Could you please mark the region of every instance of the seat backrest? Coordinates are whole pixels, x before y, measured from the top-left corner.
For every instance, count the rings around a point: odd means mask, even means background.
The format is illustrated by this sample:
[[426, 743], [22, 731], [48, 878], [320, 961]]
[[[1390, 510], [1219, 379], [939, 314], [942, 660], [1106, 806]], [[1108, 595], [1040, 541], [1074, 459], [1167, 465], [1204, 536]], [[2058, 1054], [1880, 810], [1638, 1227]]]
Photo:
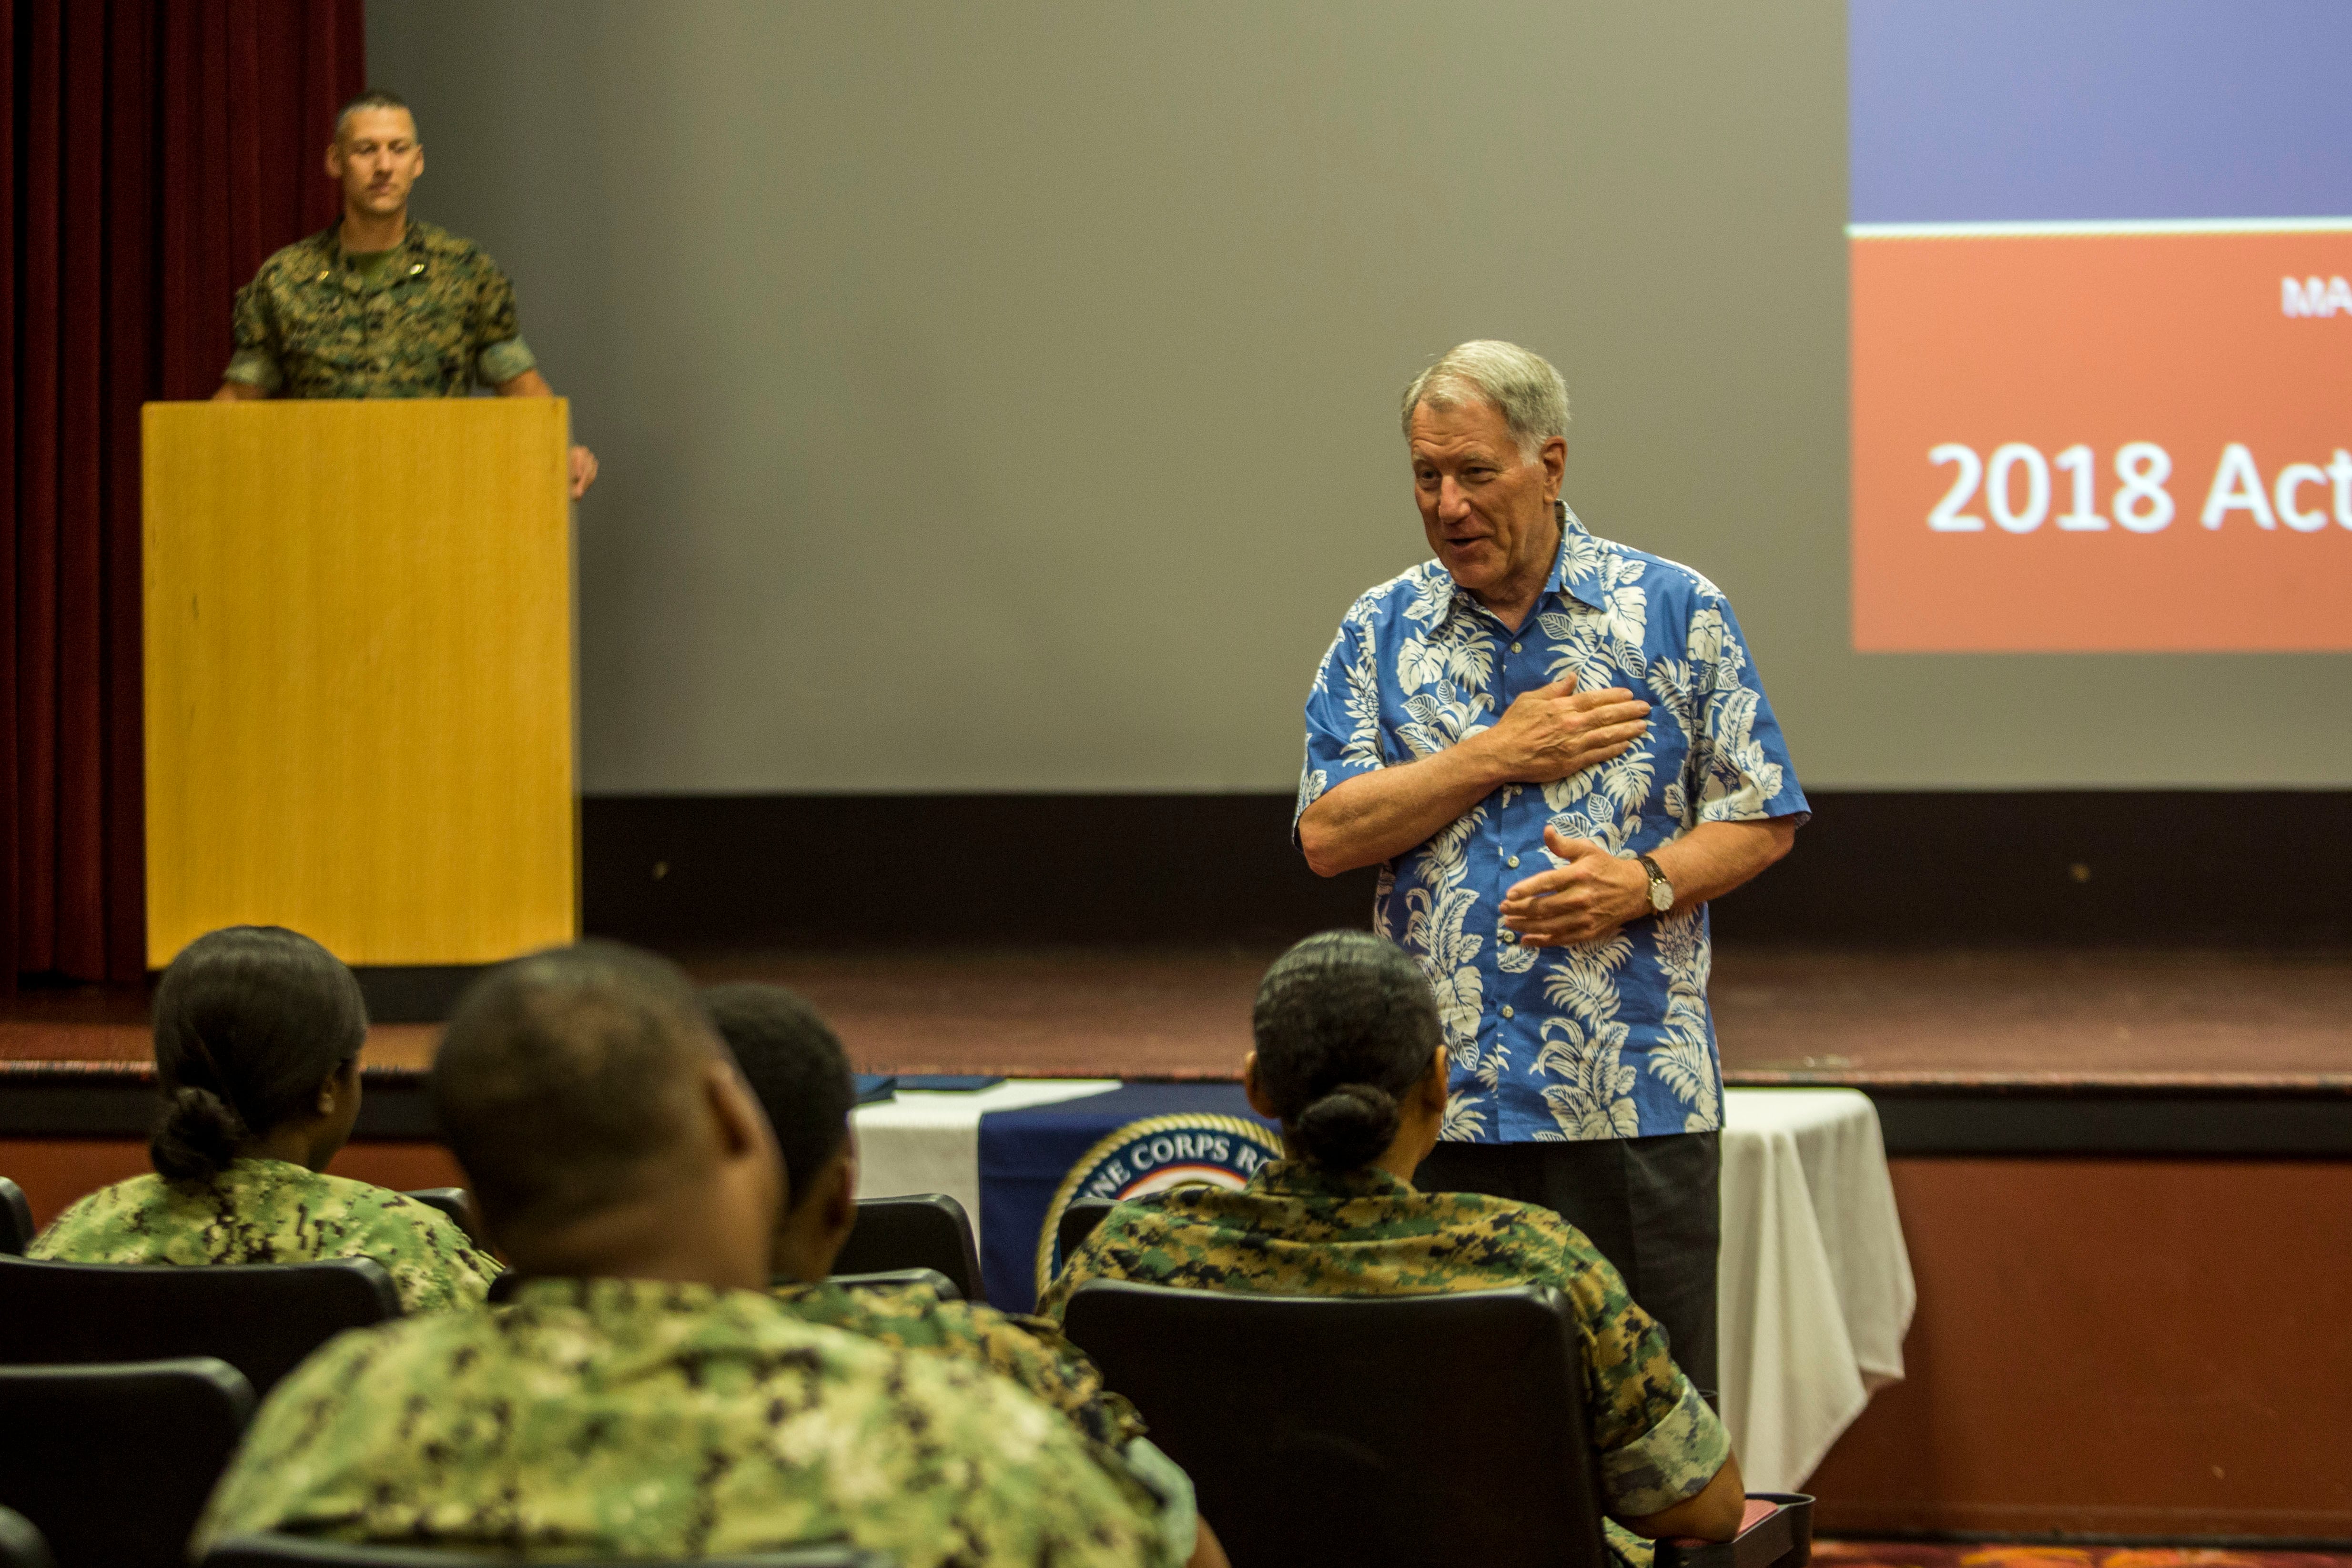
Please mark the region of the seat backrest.
[[[202, 1561], [202, 1568], [466, 1568], [469, 1564], [513, 1564], [515, 1557], [481, 1555], [416, 1547], [352, 1545], [281, 1534], [257, 1534], [232, 1538], [217, 1544]], [[698, 1568], [895, 1568], [890, 1555], [844, 1545], [827, 1545], [772, 1552], [695, 1560]], [[643, 1562], [599, 1559], [572, 1562], [571, 1568], [649, 1568]]]
[[189, 1532], [241, 1437], [255, 1404], [254, 1391], [238, 1371], [213, 1357], [110, 1364], [0, 1367], [0, 1501], [31, 1520], [66, 1566], [103, 1563], [126, 1568], [184, 1568]]
[[887, 1289], [914, 1285], [927, 1285], [943, 1301], [954, 1301], [962, 1299], [951, 1280], [934, 1269], [919, 1268], [858, 1274], [834, 1274], [828, 1278], [831, 1283], [851, 1289]]
[[1116, 1206], [1116, 1199], [1081, 1198], [1072, 1201], [1065, 1209], [1056, 1226], [1057, 1257], [1066, 1262]]
[[301, 1360], [339, 1332], [378, 1322], [399, 1314], [399, 1301], [387, 1273], [371, 1260], [337, 1260], [282, 1265], [196, 1266], [81, 1263], [0, 1257], [0, 1364], [78, 1364], [211, 1355], [227, 1361], [264, 1395]]
[[1360, 1566], [1478, 1563], [1484, 1568], [1601, 1568], [1605, 1559], [1583, 1408], [1580, 1354], [1565, 1298], [1550, 1285], [1466, 1293], [1380, 1297], [1275, 1297], [1098, 1281], [1080, 1287], [1066, 1307], [1065, 1331], [1150, 1422], [1152, 1439], [1188, 1471], [1235, 1568], [1326, 1561]]
[[22, 1515], [0, 1505], [0, 1568], [55, 1568], [54, 1560], [39, 1530]]
[[471, 1211], [467, 1188], [452, 1186], [407, 1190], [402, 1195], [435, 1208], [450, 1219], [478, 1247], [481, 1243]]
[[963, 1300], [982, 1299], [981, 1269], [971, 1226], [961, 1203], [942, 1193], [858, 1200], [856, 1225], [833, 1265], [836, 1274], [866, 1274], [929, 1267], [948, 1277]]
[[36, 1233], [29, 1204], [20, 1186], [11, 1179], [0, 1176], [0, 1254], [21, 1256], [34, 1239]]

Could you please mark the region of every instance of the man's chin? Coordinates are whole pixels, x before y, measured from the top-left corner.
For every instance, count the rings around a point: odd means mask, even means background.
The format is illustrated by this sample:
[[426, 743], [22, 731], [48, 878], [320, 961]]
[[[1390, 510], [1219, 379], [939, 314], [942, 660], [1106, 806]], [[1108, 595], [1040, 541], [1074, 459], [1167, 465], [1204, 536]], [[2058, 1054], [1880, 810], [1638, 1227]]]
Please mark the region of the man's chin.
[[1483, 552], [1462, 557], [1451, 552], [1441, 552], [1440, 560], [1458, 586], [1473, 592], [1481, 591], [1489, 587], [1501, 575], [1498, 563]]

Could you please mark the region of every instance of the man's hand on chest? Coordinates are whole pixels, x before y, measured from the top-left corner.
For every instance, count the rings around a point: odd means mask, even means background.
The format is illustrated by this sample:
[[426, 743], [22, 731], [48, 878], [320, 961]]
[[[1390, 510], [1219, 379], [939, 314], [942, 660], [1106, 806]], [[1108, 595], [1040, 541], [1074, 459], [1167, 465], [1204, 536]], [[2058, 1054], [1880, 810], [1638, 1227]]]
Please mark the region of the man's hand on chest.
[[1464, 743], [1486, 748], [1502, 782], [1538, 785], [1553, 782], [1622, 754], [1647, 734], [1650, 706], [1622, 686], [1588, 693], [1577, 692], [1573, 676], [1523, 694], [1510, 704], [1497, 722]]
[[1499, 911], [1504, 927], [1517, 933], [1524, 946], [1567, 946], [1605, 940], [1629, 921], [1652, 913], [1648, 874], [1637, 861], [1616, 856], [1591, 841], [1568, 838], [1556, 828], [1546, 827], [1544, 842], [1553, 855], [1567, 863], [1519, 881], [1507, 892]]

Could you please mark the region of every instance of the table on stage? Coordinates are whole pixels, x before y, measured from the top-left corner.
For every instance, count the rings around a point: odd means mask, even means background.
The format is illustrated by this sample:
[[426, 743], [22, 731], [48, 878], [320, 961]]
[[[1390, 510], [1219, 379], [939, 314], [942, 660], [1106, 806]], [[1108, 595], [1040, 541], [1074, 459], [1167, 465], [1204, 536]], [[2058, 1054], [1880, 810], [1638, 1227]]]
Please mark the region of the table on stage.
[[[1845, 1089], [1730, 1090], [1723, 1147], [1719, 1356], [1723, 1413], [1750, 1490], [1790, 1490], [1801, 1483], [1879, 1386], [1897, 1380], [1916, 1296], [1875, 1113], [1865, 1095]], [[1034, 1297], [1038, 1228], [1056, 1184], [1076, 1159], [1140, 1119], [1178, 1110], [1250, 1118], [1236, 1084], [1130, 1085], [1100, 1080], [1010, 1081], [973, 1092], [910, 1092], [857, 1110], [861, 1197], [938, 1190], [958, 1197], [979, 1228], [990, 1297], [1003, 1307], [1024, 1309]]]

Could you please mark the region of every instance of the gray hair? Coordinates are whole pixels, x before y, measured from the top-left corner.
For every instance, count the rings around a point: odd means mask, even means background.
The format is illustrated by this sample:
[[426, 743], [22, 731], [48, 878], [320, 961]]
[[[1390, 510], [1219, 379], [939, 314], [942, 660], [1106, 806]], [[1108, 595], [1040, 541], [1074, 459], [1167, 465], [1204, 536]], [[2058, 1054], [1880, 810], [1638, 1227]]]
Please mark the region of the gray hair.
[[1403, 392], [1401, 413], [1404, 434], [1410, 441], [1413, 412], [1423, 403], [1441, 410], [1460, 406], [1465, 401], [1490, 403], [1500, 411], [1524, 461], [1533, 461], [1548, 440], [1565, 437], [1570, 416], [1566, 386], [1557, 368], [1540, 356], [1507, 341], [1486, 340], [1466, 341], [1451, 350], [1414, 378]]

